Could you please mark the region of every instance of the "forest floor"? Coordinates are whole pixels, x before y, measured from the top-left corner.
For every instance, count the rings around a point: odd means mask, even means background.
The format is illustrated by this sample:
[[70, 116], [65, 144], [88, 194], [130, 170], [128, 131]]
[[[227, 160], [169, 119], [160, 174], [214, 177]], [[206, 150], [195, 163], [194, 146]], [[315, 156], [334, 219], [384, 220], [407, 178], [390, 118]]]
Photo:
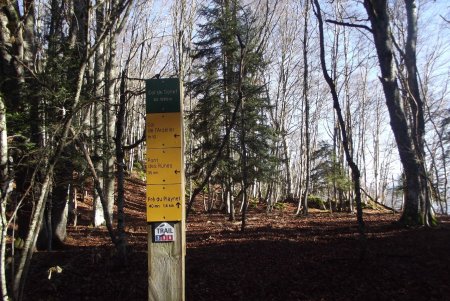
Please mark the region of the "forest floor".
[[[367, 235], [365, 257], [360, 259], [361, 243], [358, 234], [355, 214], [331, 213], [325, 211], [313, 210], [308, 217], [295, 217], [295, 205], [288, 204], [267, 214], [263, 205], [250, 206], [248, 217], [248, 225], [245, 232], [240, 232], [240, 222], [230, 222], [224, 214], [219, 212], [203, 213], [202, 204], [198, 204], [187, 222], [186, 297], [187, 301], [257, 300], [450, 300], [450, 217], [439, 217], [440, 225], [434, 229], [418, 228], [402, 228], [394, 223], [400, 216], [384, 211], [369, 210], [364, 212]], [[26, 300], [147, 300], [147, 240], [145, 214], [145, 185], [137, 180], [127, 180], [126, 229], [128, 235], [129, 251], [128, 262], [126, 266], [117, 262], [114, 250], [105, 229], [96, 229], [89, 225], [91, 203], [89, 199], [79, 205], [78, 227], [68, 227], [68, 238], [64, 249], [55, 251], [39, 251], [34, 254], [26, 288]], [[63, 270], [59, 273], [48, 273], [58, 266]]]

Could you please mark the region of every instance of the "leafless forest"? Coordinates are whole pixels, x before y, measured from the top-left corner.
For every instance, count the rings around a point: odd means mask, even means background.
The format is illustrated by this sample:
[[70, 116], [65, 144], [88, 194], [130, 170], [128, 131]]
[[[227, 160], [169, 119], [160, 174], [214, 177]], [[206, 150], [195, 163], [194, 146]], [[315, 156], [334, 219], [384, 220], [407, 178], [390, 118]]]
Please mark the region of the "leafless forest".
[[[44, 258], [41, 252], [68, 248], [79, 226], [101, 231], [104, 241], [114, 251], [116, 260], [128, 262], [134, 243], [133, 201], [142, 199], [142, 218], [145, 224], [145, 199], [128, 183], [145, 180], [146, 170], [146, 79], [179, 77], [183, 84], [184, 136], [187, 222], [192, 217], [193, 224], [224, 221], [225, 232], [233, 238], [234, 233], [258, 233], [257, 220], [264, 225], [273, 225], [273, 217], [284, 211], [283, 223], [290, 220], [301, 230], [315, 219], [323, 226], [322, 214], [333, 214], [354, 225], [361, 258], [377, 244], [370, 240], [374, 227], [389, 227], [386, 222], [395, 222], [398, 229], [425, 229], [417, 237], [437, 237], [433, 229], [448, 225], [450, 162], [450, 5], [446, 0], [333, 0], [14, 0], [1, 0], [0, 8], [0, 281], [3, 300], [25, 300], [32, 266], [39, 266], [32, 257]], [[191, 233], [192, 260], [202, 255], [201, 242], [215, 236], [207, 226], [202, 234]], [[336, 299], [334, 295], [302, 295], [298, 293], [278, 300], [315, 299]], [[379, 223], [366, 213], [374, 210], [394, 213], [389, 217], [382, 216]], [[187, 293], [192, 300], [204, 300], [194, 293]], [[193, 265], [187, 272], [199, 272]]]

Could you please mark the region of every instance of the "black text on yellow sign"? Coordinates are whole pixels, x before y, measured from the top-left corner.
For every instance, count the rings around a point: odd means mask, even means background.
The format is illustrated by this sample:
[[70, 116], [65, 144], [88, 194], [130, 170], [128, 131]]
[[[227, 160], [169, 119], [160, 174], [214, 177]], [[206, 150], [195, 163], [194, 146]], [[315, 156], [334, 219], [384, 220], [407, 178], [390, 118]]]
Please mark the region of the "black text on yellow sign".
[[147, 222], [168, 221], [180, 221], [182, 218], [182, 208], [183, 204], [182, 197], [181, 185], [177, 184], [171, 185], [147, 185]]
[[176, 147], [181, 148], [181, 113], [178, 112], [174, 113], [157, 113], [147, 114], [146, 123], [147, 146], [151, 148], [169, 148]]
[[148, 113], [146, 118], [147, 152], [146, 174], [147, 178], [147, 222], [172, 221], [178, 221], [182, 220], [183, 199], [182, 187], [184, 172], [184, 167], [182, 161], [182, 116], [180, 112], [174, 112], [170, 113]]
[[182, 170], [180, 148], [167, 148], [165, 149], [149, 149], [147, 152], [147, 166], [146, 170], [147, 182], [153, 184], [157, 184], [161, 185], [166, 184], [181, 184], [181, 179], [180, 175]]

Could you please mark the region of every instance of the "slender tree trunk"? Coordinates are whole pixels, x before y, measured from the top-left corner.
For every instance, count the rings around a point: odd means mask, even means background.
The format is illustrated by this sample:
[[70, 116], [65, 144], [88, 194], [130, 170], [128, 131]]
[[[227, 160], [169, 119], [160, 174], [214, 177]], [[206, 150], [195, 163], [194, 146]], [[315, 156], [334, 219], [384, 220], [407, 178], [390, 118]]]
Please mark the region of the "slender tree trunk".
[[125, 163], [125, 153], [123, 147], [123, 136], [125, 121], [126, 104], [127, 102], [125, 89], [126, 91], [125, 80], [127, 71], [126, 70], [122, 72], [120, 87], [120, 99], [119, 108], [117, 116], [117, 122], [115, 142], [117, 165], [117, 214], [118, 250], [119, 256], [126, 262], [127, 258], [126, 249], [127, 244], [125, 230], [125, 215], [124, 211], [125, 199], [124, 175]]
[[[106, 166], [104, 157], [106, 156], [105, 151], [107, 143], [105, 135], [105, 118], [106, 114], [105, 103], [106, 103], [105, 94], [105, 41], [102, 41], [97, 49], [95, 56], [95, 60], [94, 73], [95, 77], [94, 81], [94, 85], [96, 100], [94, 104], [94, 115], [93, 142], [94, 154], [95, 154], [93, 162], [97, 173], [101, 180], [100, 183], [102, 191], [104, 188], [105, 170]], [[100, 197], [94, 189], [93, 219], [94, 225], [96, 227], [105, 224], [105, 217], [100, 198]], [[105, 3], [100, 3], [95, 10], [97, 26], [96, 39], [100, 38], [104, 31], [105, 13]]]
[[24, 247], [22, 253], [16, 273], [14, 283], [14, 300], [22, 300], [27, 275], [31, 259], [36, 243], [39, 231], [41, 227], [44, 214], [45, 204], [51, 183], [51, 180], [55, 164], [55, 160], [52, 160], [45, 172], [45, 176], [41, 188], [41, 192], [35, 206], [30, 225], [29, 231], [24, 243]]
[[229, 203], [229, 221], [235, 221], [235, 200], [233, 196], [233, 185], [231, 180], [227, 180], [229, 181], [228, 184], [229, 189], [228, 193]]
[[[349, 85], [350, 78], [350, 74], [348, 56], [349, 46], [348, 33], [345, 27], [343, 30], [343, 40], [344, 62], [345, 66], [344, 67], [344, 97], [345, 125], [348, 143], [348, 150], [353, 161], [355, 161], [354, 149], [353, 142], [353, 134], [352, 117], [350, 107], [350, 83]], [[353, 203], [353, 191], [348, 191], [347, 196], [348, 204], [347, 212], [354, 212]], [[345, 168], [346, 172], [345, 171], [346, 176], [350, 171], [347, 172], [348, 168]], [[339, 10], [340, 19], [342, 16], [341, 10]], [[354, 165], [357, 165], [356, 161]], [[358, 180], [360, 181], [361, 176]]]
[[81, 150], [82, 151], [88, 166], [92, 174], [94, 181], [94, 188], [96, 192], [99, 196], [105, 218], [105, 224], [111, 239], [114, 245], [117, 246], [118, 244], [117, 238], [114, 232], [113, 226], [112, 225], [112, 221], [106, 211], [107, 209], [107, 201], [103, 190], [101, 187], [100, 179], [97, 174], [93, 163], [90, 157], [90, 155], [87, 147], [85, 142], [79, 140], [78, 143]]
[[366, 248], [365, 225], [364, 223], [361, 200], [360, 173], [358, 166], [354, 162], [350, 150], [348, 138], [344, 120], [342, 114], [338, 97], [333, 79], [329, 76], [326, 65], [325, 54], [324, 35], [322, 15], [318, 0], [313, 0], [316, 8], [314, 12], [318, 20], [320, 40], [320, 58], [323, 75], [330, 89], [333, 100], [333, 105], [337, 115], [339, 124], [341, 128], [342, 142], [344, 149], [347, 162], [352, 171], [352, 177], [355, 195], [355, 199], [357, 207], [357, 213], [358, 229], [361, 241], [361, 248], [360, 259], [364, 259]]
[[[7, 240], [6, 242], [7, 234], [7, 228], [6, 205], [6, 199], [2, 199], [0, 205], [0, 244], [0, 285], [2, 297], [2, 301], [9, 301], [9, 296], [7, 287], [6, 272], [6, 248]], [[3, 195], [3, 190], [2, 193]]]
[[[292, 185], [290, 167], [290, 158], [287, 143], [286, 131], [283, 124], [281, 127], [281, 135], [283, 154], [283, 161], [285, 166], [286, 174], [285, 180], [286, 182], [286, 192], [285, 196], [287, 200], [291, 200], [292, 198]], [[284, 123], [284, 120], [280, 122]]]
[[242, 180], [243, 186], [242, 190], [243, 194], [243, 203], [241, 231], [245, 231], [246, 221], [246, 216], [248, 204], [248, 200], [247, 189], [249, 185], [248, 180], [247, 152], [246, 135], [246, 126], [245, 102], [242, 87], [243, 83], [242, 83], [244, 75], [244, 62], [245, 46], [242, 42], [239, 36], [238, 36], [240, 47], [239, 77], [238, 82], [238, 98], [240, 103], [241, 109], [241, 135], [240, 139], [241, 145], [241, 156]]
[[[117, 36], [118, 32], [114, 28], [109, 31], [107, 44], [108, 46], [108, 59], [105, 68], [105, 82], [106, 86], [105, 93], [105, 119], [104, 126], [105, 148], [106, 150], [104, 158], [104, 190], [108, 206], [107, 211], [112, 221], [113, 217], [114, 195], [115, 189], [115, 158], [114, 158], [116, 144], [115, 146], [114, 136], [116, 133], [116, 102], [115, 98], [116, 90], [116, 85], [118, 74], [118, 67], [116, 61], [117, 52], [116, 50]], [[112, 1], [113, 9], [116, 5], [116, 1]]]
[[8, 289], [6, 277], [6, 243], [8, 223], [6, 213], [6, 205], [7, 205], [10, 188], [10, 182], [8, 168], [8, 149], [7, 134], [6, 111], [5, 105], [2, 97], [0, 93], [0, 286], [3, 301], [8, 301], [9, 299]]
[[309, 75], [308, 56], [308, 39], [309, 31], [308, 33], [309, 10], [309, 1], [305, 1], [305, 6], [304, 28], [303, 41], [303, 59], [304, 63], [303, 84], [303, 98], [305, 106], [304, 121], [305, 127], [305, 161], [306, 165], [305, 170], [305, 186], [303, 192], [302, 198], [303, 208], [303, 213], [305, 216], [308, 215], [308, 197], [310, 186], [310, 168], [311, 163], [310, 152], [310, 111], [309, 88], [309, 84], [308, 79]]

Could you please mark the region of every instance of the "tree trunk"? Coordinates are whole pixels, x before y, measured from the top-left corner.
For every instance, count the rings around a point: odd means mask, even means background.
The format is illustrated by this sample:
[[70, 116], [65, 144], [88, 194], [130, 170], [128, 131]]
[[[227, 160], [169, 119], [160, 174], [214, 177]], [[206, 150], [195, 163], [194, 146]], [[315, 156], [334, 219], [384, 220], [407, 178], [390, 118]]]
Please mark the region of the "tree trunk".
[[10, 181], [8, 169], [8, 147], [7, 134], [6, 111], [5, 105], [2, 97], [0, 93], [0, 287], [3, 301], [9, 301], [8, 293], [6, 275], [6, 245], [8, 222], [6, 214], [6, 207], [10, 190]]
[[[44, 214], [45, 204], [51, 184], [51, 180], [54, 168], [56, 162], [53, 159], [45, 171], [45, 177], [41, 187], [41, 192], [35, 206], [30, 225], [28, 234], [25, 240], [24, 245], [15, 277], [14, 282], [14, 300], [22, 300], [23, 296], [23, 293], [31, 259], [36, 243], [39, 231], [41, 227]], [[58, 155], [59, 158], [60, 153]]]
[[[51, 185], [56, 166], [60, 159], [64, 150], [68, 144], [68, 139], [72, 124], [75, 118], [75, 113], [79, 108], [83, 84], [84, 84], [85, 73], [89, 59], [91, 58], [96, 49], [103, 40], [105, 35], [101, 34], [94, 45], [90, 49], [86, 48], [81, 54], [77, 63], [76, 75], [74, 81], [74, 87], [70, 99], [70, 106], [66, 108], [69, 113], [61, 118], [54, 136], [52, 140], [52, 145], [45, 150], [48, 151], [48, 162], [42, 172], [41, 183], [37, 192], [37, 198], [31, 220], [29, 231], [25, 240], [24, 246], [13, 282], [13, 287], [14, 297], [17, 301], [22, 299], [30, 262], [36, 243], [37, 235], [42, 223], [45, 204]], [[34, 1], [24, 1], [24, 9], [25, 18], [24, 23], [28, 25], [24, 32], [24, 36], [28, 36], [32, 34], [35, 24], [30, 19], [34, 11]], [[107, 26], [112, 26], [120, 19], [120, 15], [127, 4], [116, 11]], [[81, 42], [87, 45], [91, 42], [86, 35], [86, 40]], [[24, 43], [24, 50], [33, 45]], [[20, 63], [22, 56], [18, 55], [15, 59]], [[18, 6], [16, 11], [12, 12], [16, 15], [20, 15]], [[26, 51], [25, 56], [33, 53], [30, 51]], [[3, 10], [0, 14], [1, 21], [3, 19]], [[26, 70], [34, 70], [32, 65]], [[85, 6], [87, 12], [90, 10]]]
[[[415, 62], [415, 43], [417, 31], [417, 20], [414, 16], [415, 1], [406, 1], [408, 18], [408, 35], [405, 61], [408, 71], [409, 101], [412, 111], [417, 115], [408, 117], [409, 112], [405, 111], [397, 80], [397, 72], [394, 66], [393, 37], [391, 32], [387, 1], [383, 0], [377, 1], [365, 0], [364, 5], [371, 23], [375, 46], [377, 51], [381, 73], [380, 80], [382, 84], [389, 113], [391, 126], [397, 145], [405, 177], [404, 193], [405, 197], [404, 208], [400, 222], [406, 225], [426, 225], [430, 223], [429, 214], [430, 203], [427, 191], [423, 144], [423, 110], [420, 97], [417, 93], [413, 77], [417, 77]], [[415, 126], [411, 127], [407, 122], [411, 117]]]
[[291, 200], [293, 196], [292, 193], [292, 185], [290, 167], [290, 161], [289, 152], [287, 144], [287, 138], [285, 132], [284, 125], [282, 125], [281, 132], [281, 136], [283, 152], [283, 161], [285, 166], [286, 172], [286, 178], [285, 176], [286, 185], [285, 189], [286, 189], [285, 193], [285, 197], [287, 200]]
[[43, 250], [52, 251], [52, 225], [51, 227], [52, 221], [52, 192], [53, 188], [51, 183], [48, 190], [48, 194], [45, 202], [45, 206], [43, 220], [40, 227], [39, 232], [36, 243], [36, 250]]
[[305, 159], [306, 166], [305, 169], [305, 186], [301, 197], [303, 205], [303, 213], [305, 216], [308, 215], [308, 197], [310, 186], [310, 171], [311, 167], [310, 148], [310, 112], [309, 89], [309, 85], [308, 78], [309, 74], [308, 57], [308, 37], [309, 5], [309, 1], [305, 1], [305, 6], [304, 28], [303, 41], [303, 58], [304, 62], [303, 85], [303, 98], [305, 106], [305, 115], [304, 119], [305, 129], [305, 150], [306, 148]]
[[[106, 96], [105, 102], [104, 133], [105, 141], [104, 170], [104, 190], [108, 205], [107, 211], [112, 221], [113, 217], [114, 195], [115, 187], [115, 159], [114, 157], [116, 145], [114, 141], [114, 137], [116, 133], [116, 103], [115, 99], [116, 89], [116, 83], [118, 75], [118, 67], [116, 61], [116, 52], [117, 34], [116, 30], [111, 29], [108, 38], [108, 59], [105, 68], [105, 79], [106, 87], [105, 92]], [[125, 117], [125, 112], [123, 114]]]
[[240, 103], [241, 115], [241, 135], [240, 139], [241, 149], [241, 157], [242, 179], [242, 190], [243, 194], [242, 209], [242, 218], [241, 231], [245, 231], [246, 221], [246, 216], [248, 204], [248, 200], [247, 189], [249, 185], [248, 180], [247, 148], [246, 133], [247, 129], [246, 126], [245, 101], [243, 91], [244, 67], [245, 47], [238, 34], [237, 38], [239, 39], [240, 49], [239, 74], [237, 90], [238, 94], [238, 102]]
[[[67, 231], [66, 231], [68, 220], [68, 213], [69, 191], [69, 187], [68, 182], [64, 182], [66, 183], [61, 183], [53, 188], [52, 199], [53, 206], [52, 207], [52, 247], [57, 249], [62, 247], [67, 236]], [[69, 167], [66, 175], [71, 175], [73, 170]], [[71, 179], [71, 176], [65, 179]]]
[[426, 171], [425, 152], [425, 130], [424, 105], [421, 94], [419, 89], [416, 53], [416, 49], [418, 28], [417, 4], [415, 0], [405, 0], [408, 25], [407, 30], [407, 38], [405, 48], [405, 61], [407, 72], [407, 89], [408, 101], [412, 110], [413, 128], [413, 140], [417, 155], [419, 167], [419, 179], [421, 190], [421, 195], [419, 207], [423, 224], [430, 226], [435, 224], [435, 220], [431, 205], [431, 196], [428, 187], [432, 184], [428, 180], [428, 176]]
[[320, 40], [320, 58], [323, 75], [330, 89], [333, 100], [333, 106], [336, 112], [341, 130], [342, 140], [342, 144], [345, 152], [346, 160], [352, 172], [352, 177], [357, 208], [357, 215], [358, 229], [361, 241], [361, 246], [360, 259], [364, 259], [366, 247], [365, 226], [363, 216], [361, 200], [360, 173], [358, 166], [354, 162], [350, 149], [348, 137], [345, 124], [341, 110], [338, 96], [336, 91], [336, 87], [333, 80], [329, 75], [327, 70], [325, 58], [325, 51], [323, 27], [322, 15], [318, 0], [314, 0], [315, 6], [316, 7], [315, 14], [318, 20]]
[[[105, 131], [105, 117], [106, 115], [105, 104], [105, 41], [102, 41], [99, 45], [95, 54], [95, 61], [94, 72], [95, 74], [94, 85], [96, 100], [94, 104], [94, 111], [93, 146], [95, 155], [93, 161], [97, 173], [101, 180], [100, 181], [101, 189], [104, 190], [105, 168], [105, 150], [106, 146]], [[95, 190], [93, 192], [94, 196], [93, 221], [94, 227], [98, 227], [106, 222], [100, 198], [100, 197]], [[100, 38], [104, 31], [105, 3], [100, 3], [95, 10], [97, 26], [96, 39]]]
[[124, 173], [125, 167], [125, 154], [123, 144], [123, 136], [125, 124], [126, 100], [126, 93], [125, 78], [128, 70], [123, 70], [120, 83], [120, 99], [119, 108], [117, 116], [117, 125], [116, 130], [115, 145], [117, 164], [117, 219], [118, 245], [117, 245], [119, 256], [126, 264], [127, 258], [126, 249], [127, 243], [125, 231], [125, 215], [124, 211], [125, 203], [125, 190], [124, 183], [125, 177]]

